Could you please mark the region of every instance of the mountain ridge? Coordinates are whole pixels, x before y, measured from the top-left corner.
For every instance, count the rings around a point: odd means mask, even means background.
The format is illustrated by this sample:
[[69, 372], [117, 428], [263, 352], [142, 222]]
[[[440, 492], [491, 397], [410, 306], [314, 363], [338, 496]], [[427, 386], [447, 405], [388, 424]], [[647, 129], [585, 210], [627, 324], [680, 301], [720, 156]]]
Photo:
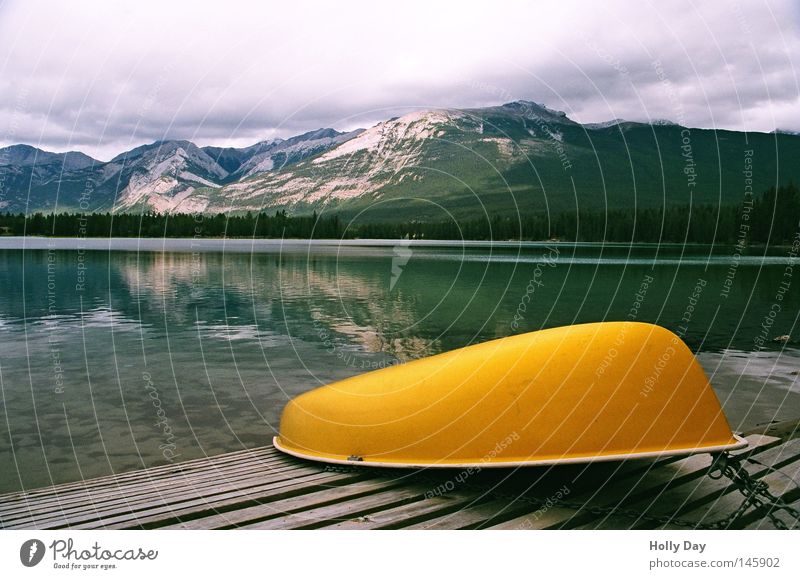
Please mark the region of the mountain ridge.
[[[269, 166], [268, 170], [284, 167], [346, 140], [358, 132], [341, 133], [333, 129], [319, 129], [286, 139], [265, 140], [244, 148], [200, 147], [187, 140], [161, 140], [135, 147], [103, 162], [79, 152], [53, 153], [23, 144], [0, 148], [0, 210], [18, 212], [69, 210], [97, 211], [106, 210], [122, 211], [146, 207], [156, 211], [193, 211], [203, 206], [203, 196], [194, 197], [199, 189], [216, 188], [240, 179], [236, 172], [253, 160]], [[248, 177], [257, 174], [263, 169], [257, 165], [249, 168]]]
[[[646, 123], [617, 119], [603, 123], [580, 124], [561, 112], [531, 101], [516, 101], [486, 108], [421, 109], [347, 133], [325, 128], [282, 139], [265, 140], [243, 148], [199, 146], [185, 140], [156, 141], [121, 153], [105, 163], [77, 152], [49, 153], [22, 144], [0, 149], [0, 211], [105, 210], [118, 211], [209, 212], [283, 210], [298, 214], [327, 211], [358, 218], [455, 219], [466, 216], [593, 208], [649, 207], [681, 203], [734, 203], [742, 200], [744, 151], [753, 150], [752, 184], [755, 192], [792, 180], [800, 180], [800, 168], [789, 160], [800, 158], [800, 136], [780, 132], [758, 133], [688, 128], [663, 120]], [[692, 179], [687, 172], [687, 149], [692, 162]]]

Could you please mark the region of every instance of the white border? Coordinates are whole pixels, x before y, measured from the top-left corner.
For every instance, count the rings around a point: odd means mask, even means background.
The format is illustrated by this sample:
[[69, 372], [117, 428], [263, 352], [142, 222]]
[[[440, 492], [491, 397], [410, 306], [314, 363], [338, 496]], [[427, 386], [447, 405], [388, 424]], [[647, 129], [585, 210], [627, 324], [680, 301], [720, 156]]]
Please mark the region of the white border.
[[273, 437], [273, 445], [277, 450], [298, 458], [320, 462], [358, 467], [363, 466], [387, 468], [503, 468], [591, 463], [598, 462], [618, 461], [641, 458], [661, 458], [665, 457], [717, 452], [740, 449], [748, 446], [747, 440], [740, 436], [733, 434], [738, 442], [732, 444], [703, 447], [684, 448], [666, 451], [656, 451], [596, 456], [575, 457], [555, 459], [521, 461], [462, 463], [403, 463], [397, 462], [355, 461], [331, 458], [315, 455], [310, 455], [287, 449], [278, 442], [278, 436]]

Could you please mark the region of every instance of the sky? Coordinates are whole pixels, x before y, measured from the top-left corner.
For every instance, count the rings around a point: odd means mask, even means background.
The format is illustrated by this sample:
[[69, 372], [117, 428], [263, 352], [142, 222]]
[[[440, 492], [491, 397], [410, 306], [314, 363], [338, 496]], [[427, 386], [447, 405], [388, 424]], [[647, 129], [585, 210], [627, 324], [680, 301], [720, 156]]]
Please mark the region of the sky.
[[348, 131], [420, 108], [459, 108], [489, 106], [516, 100], [532, 100], [562, 111], [578, 122], [599, 122], [616, 118], [638, 121], [669, 119], [687, 126], [769, 132], [776, 129], [800, 131], [800, 3], [795, 0], [676, 1], [528, 2], [497, 0], [482, 3], [410, 0], [402, 3], [362, 2], [254, 2], [74, 1], [0, 1], [0, 145], [26, 143], [53, 151], [81, 150], [102, 161], [138, 145], [162, 139], [188, 139], [200, 145], [245, 146], [264, 139], [290, 136], [325, 126]]

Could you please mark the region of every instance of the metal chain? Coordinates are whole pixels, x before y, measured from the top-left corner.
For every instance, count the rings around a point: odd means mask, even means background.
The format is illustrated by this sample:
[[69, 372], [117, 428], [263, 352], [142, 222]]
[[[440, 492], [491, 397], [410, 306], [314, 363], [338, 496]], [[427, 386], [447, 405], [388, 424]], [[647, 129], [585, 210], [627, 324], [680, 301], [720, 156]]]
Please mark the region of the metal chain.
[[[787, 525], [775, 514], [782, 509], [791, 515], [795, 520], [800, 521], [800, 512], [770, 492], [768, 484], [753, 478], [742, 463], [742, 459], [727, 452], [712, 455], [713, 461], [707, 474], [713, 479], [728, 478], [744, 498], [742, 503], [730, 514], [720, 519], [706, 523], [676, 518], [671, 515], [654, 516], [638, 510], [623, 508], [617, 505], [604, 506], [566, 501], [559, 499], [543, 499], [526, 495], [515, 495], [498, 492], [490, 487], [473, 483], [461, 483], [462, 487], [470, 488], [496, 498], [517, 502], [521, 501], [532, 505], [539, 509], [557, 506], [591, 514], [597, 516], [620, 516], [634, 520], [652, 523], [658, 526], [670, 525], [696, 529], [725, 529], [733, 524], [752, 508], [756, 511], [765, 509], [765, 514], [777, 529], [788, 529]], [[325, 470], [329, 472], [350, 473], [365, 473], [376, 474], [375, 470], [359, 466], [348, 466], [326, 465]], [[434, 484], [441, 483], [438, 479], [428, 476], [420, 477], [417, 472], [415, 478]], [[382, 476], [393, 476], [388, 472], [382, 472]]]
[[[731, 480], [738, 490], [745, 498], [739, 510], [744, 511], [747, 507], [752, 506], [757, 510], [766, 509], [765, 514], [777, 529], [788, 529], [787, 525], [776, 515], [777, 511], [784, 510], [797, 521], [800, 521], [800, 512], [787, 503], [780, 497], [776, 496], [770, 492], [769, 486], [766, 482], [754, 479], [742, 464], [742, 460], [727, 453], [716, 456], [709, 475], [713, 478], [719, 478], [724, 475]], [[766, 465], [762, 465], [773, 471], [780, 472], [775, 469]], [[758, 464], [762, 464], [757, 461], [749, 459]]]

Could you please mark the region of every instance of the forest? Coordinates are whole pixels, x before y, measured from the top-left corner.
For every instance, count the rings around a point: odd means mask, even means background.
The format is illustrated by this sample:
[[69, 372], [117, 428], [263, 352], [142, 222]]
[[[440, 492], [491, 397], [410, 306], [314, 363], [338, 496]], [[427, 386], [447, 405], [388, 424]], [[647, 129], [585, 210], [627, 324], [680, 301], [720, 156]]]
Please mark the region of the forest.
[[673, 205], [660, 208], [589, 210], [553, 214], [537, 213], [515, 217], [501, 216], [455, 222], [425, 221], [350, 223], [336, 215], [290, 216], [284, 211], [237, 214], [88, 213], [35, 213], [31, 215], [0, 213], [0, 235], [83, 237], [163, 237], [349, 239], [395, 239], [400, 238], [446, 240], [548, 240], [600, 242], [755, 243], [784, 244], [792, 241], [797, 234], [800, 221], [800, 189], [791, 183], [754, 196], [746, 195], [740, 205]]

